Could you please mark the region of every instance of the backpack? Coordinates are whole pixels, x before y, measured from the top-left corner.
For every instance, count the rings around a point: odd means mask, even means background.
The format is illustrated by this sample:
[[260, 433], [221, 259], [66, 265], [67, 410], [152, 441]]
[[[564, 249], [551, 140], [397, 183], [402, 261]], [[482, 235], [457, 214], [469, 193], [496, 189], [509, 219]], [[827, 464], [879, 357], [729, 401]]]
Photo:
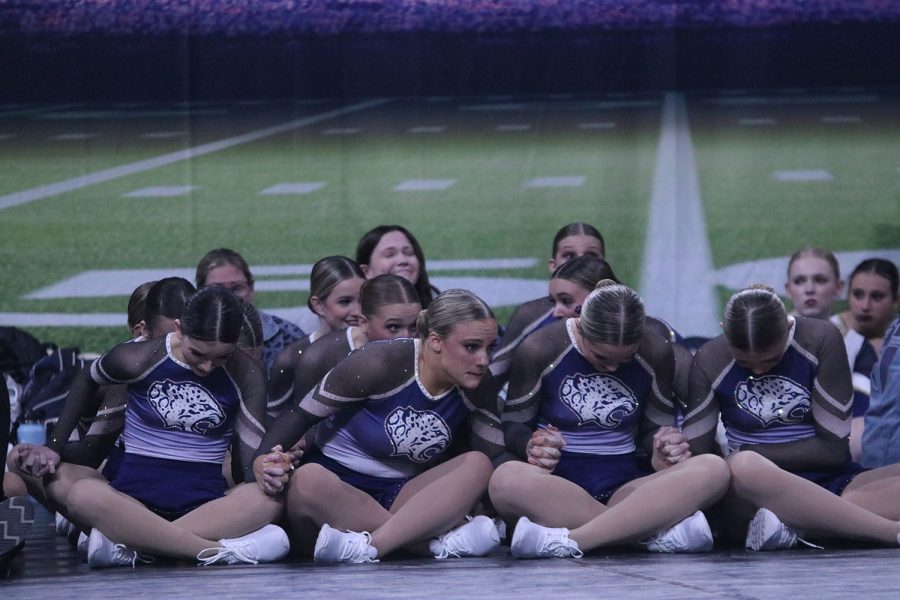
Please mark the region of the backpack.
[[89, 361], [78, 357], [80, 351], [76, 348], [57, 349], [36, 362], [31, 369], [20, 396], [20, 414], [13, 429], [18, 430], [18, 425], [23, 422], [40, 422], [53, 425], [59, 417], [70, 388], [76, 377]]
[[47, 355], [49, 349], [55, 348], [54, 344], [45, 344], [38, 341], [34, 336], [19, 328], [10, 326], [1, 326], [0, 331], [0, 372], [8, 374], [19, 384], [24, 383], [33, 364]]

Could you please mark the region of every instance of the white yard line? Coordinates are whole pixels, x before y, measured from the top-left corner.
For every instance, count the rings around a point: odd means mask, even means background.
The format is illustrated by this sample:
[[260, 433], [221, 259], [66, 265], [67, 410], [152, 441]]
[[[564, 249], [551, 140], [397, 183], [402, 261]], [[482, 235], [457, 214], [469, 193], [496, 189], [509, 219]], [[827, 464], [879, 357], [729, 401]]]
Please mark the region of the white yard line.
[[707, 234], [694, 153], [683, 93], [666, 93], [663, 106], [661, 130], [649, 212], [640, 290], [649, 314], [666, 320], [682, 334], [688, 336], [711, 336], [717, 334], [718, 308], [713, 289], [711, 254]]
[[360, 111], [385, 103], [388, 99], [374, 99], [316, 115], [251, 132], [124, 165], [10, 194], [0, 196], [0, 210], [69, 192], [85, 187], [105, 182], [227, 149], [236, 146], [286, 132], [354, 112]]

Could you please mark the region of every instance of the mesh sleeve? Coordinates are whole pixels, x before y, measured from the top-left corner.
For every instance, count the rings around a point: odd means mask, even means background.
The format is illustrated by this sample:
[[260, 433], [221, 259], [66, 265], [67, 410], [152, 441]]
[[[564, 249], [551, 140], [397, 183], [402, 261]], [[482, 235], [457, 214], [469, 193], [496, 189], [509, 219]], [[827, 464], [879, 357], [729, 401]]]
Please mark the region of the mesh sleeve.
[[76, 377], [71, 386], [58, 420], [48, 441], [47, 446], [62, 456], [64, 445], [82, 417], [93, 419], [97, 413], [100, 405], [100, 397], [97, 393], [98, 386], [126, 383], [140, 379], [159, 362], [161, 356], [165, 357], [165, 338], [143, 342], [127, 342], [117, 346], [82, 370]]
[[502, 388], [507, 382], [514, 352], [526, 338], [550, 313], [553, 306], [546, 297], [526, 302], [518, 307], [510, 318], [503, 335], [500, 345], [493, 355], [490, 367], [497, 389]]

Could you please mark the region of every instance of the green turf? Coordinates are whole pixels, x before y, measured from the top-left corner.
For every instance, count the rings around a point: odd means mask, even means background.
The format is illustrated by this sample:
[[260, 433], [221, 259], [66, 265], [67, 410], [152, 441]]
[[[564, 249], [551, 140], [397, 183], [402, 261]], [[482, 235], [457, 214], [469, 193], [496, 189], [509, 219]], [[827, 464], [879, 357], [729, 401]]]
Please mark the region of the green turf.
[[[124, 310], [125, 298], [38, 301], [22, 299], [22, 295], [88, 269], [160, 267], [191, 267], [211, 247], [228, 246], [240, 250], [253, 265], [310, 263], [327, 254], [353, 254], [358, 237], [379, 223], [401, 223], [418, 236], [429, 260], [531, 256], [541, 259], [535, 268], [506, 274], [544, 279], [552, 235], [559, 226], [575, 220], [596, 223], [606, 235], [610, 260], [622, 280], [637, 283], [658, 134], [658, 109], [624, 109], [597, 114], [570, 110], [488, 113], [457, 111], [456, 106], [397, 100], [390, 104], [198, 158], [5, 210], [1, 222], [0, 311], [61, 312]], [[0, 154], [0, 168], [12, 165], [25, 173], [13, 187], [26, 187], [154, 155], [173, 142], [143, 141], [134, 132], [173, 128], [136, 120], [108, 126], [101, 138], [46, 151]], [[210, 117], [198, 120], [190, 142], [222, 138], [299, 117], [294, 106], [276, 106], [233, 120]], [[40, 338], [97, 351], [122, 338], [124, 327], [95, 330], [40, 328]], [[158, 185], [192, 185], [198, 188], [187, 198], [134, 199], [121, 196], [133, 189]], [[327, 181], [325, 189], [304, 196], [259, 196], [257, 192], [278, 182]], [[587, 179], [581, 188], [527, 189], [521, 183], [537, 176], [584, 175]], [[392, 189], [405, 179], [445, 179], [456, 179], [456, 186], [441, 192], [397, 192]], [[304, 295], [259, 293], [257, 302], [262, 308], [303, 304]], [[609, 131], [578, 131], [577, 122], [614, 119], [620, 127]], [[330, 127], [360, 127], [365, 133], [357, 136], [324, 136], [320, 132]], [[494, 131], [496, 124], [532, 122], [533, 131], [520, 133]], [[445, 135], [407, 134], [408, 128], [429, 125], [447, 126]], [[41, 130], [29, 144], [43, 149], [46, 125], [25, 122], [28, 127]], [[504, 322], [511, 308], [497, 311]], [[216, 120], [223, 122], [221, 131], [213, 131]], [[64, 164], [57, 172], [48, 162]]]
[[[691, 106], [691, 123], [708, 231], [715, 267], [764, 257], [789, 255], [802, 246], [812, 244], [838, 251], [897, 247], [900, 236], [900, 103], [894, 97], [885, 97], [881, 103], [870, 105], [841, 105], [739, 108], [710, 106], [698, 103]], [[775, 170], [827, 169], [834, 177], [833, 181], [779, 182], [771, 176]], [[862, 115], [862, 123], [828, 125], [821, 122], [821, 116]], [[762, 116], [778, 120], [775, 126], [742, 127], [737, 123], [740, 118]]]
[[[597, 109], [557, 101], [513, 111], [459, 110], [485, 101], [465, 98], [446, 102], [395, 99], [385, 104], [200, 157], [0, 211], [0, 312], [124, 312], [125, 297], [27, 301], [23, 295], [89, 269], [191, 267], [210, 247], [229, 246], [242, 252], [252, 265], [311, 263], [326, 254], [353, 254], [358, 236], [378, 223], [402, 223], [418, 236], [429, 259], [538, 257], [532, 269], [454, 273], [544, 279], [552, 235], [562, 224], [580, 220], [596, 224], [607, 238], [608, 258], [622, 281], [638, 284], [658, 140], [661, 106]], [[785, 255], [806, 244], [818, 244], [837, 251], [897, 246], [900, 239], [900, 100], [885, 91], [877, 104], [725, 107], [690, 98], [688, 109], [714, 266]], [[318, 114], [339, 107], [335, 102], [313, 106], [276, 102], [262, 106], [212, 105], [193, 117], [167, 115], [142, 118], [45, 120], [24, 116], [0, 116], [0, 134], [15, 133], [17, 137], [0, 140], [0, 196]], [[124, 325], [115, 328], [31, 328], [41, 339], [99, 352], [126, 336]], [[190, 197], [150, 199], [122, 198], [133, 189], [159, 185], [197, 185]], [[785, 169], [828, 169], [836, 178], [830, 182], [779, 183], [771, 172]], [[258, 192], [277, 183], [326, 181], [324, 189], [302, 196], [259, 196]], [[579, 188], [527, 189], [521, 184], [534, 177], [584, 175], [586, 184]], [[455, 186], [440, 192], [397, 192], [392, 189], [405, 179], [456, 179]], [[256, 301], [263, 308], [303, 305], [303, 293], [259, 292]], [[49, 142], [55, 134], [92, 131], [102, 135], [85, 141]], [[860, 124], [824, 125], [822, 115], [860, 114]], [[139, 136], [150, 132], [188, 130], [187, 137], [150, 141]], [[742, 127], [739, 118], [777, 118], [776, 126]], [[578, 122], [616, 122], [616, 129], [578, 130]], [[361, 128], [359, 136], [321, 135], [329, 128]], [[408, 134], [416, 126], [444, 126], [444, 134]], [[499, 132], [496, 125], [530, 123], [528, 132]], [[513, 307], [501, 306], [495, 312], [505, 322]], [[731, 291], [719, 288], [722, 302]], [[133, 110], [174, 109], [149, 106]]]

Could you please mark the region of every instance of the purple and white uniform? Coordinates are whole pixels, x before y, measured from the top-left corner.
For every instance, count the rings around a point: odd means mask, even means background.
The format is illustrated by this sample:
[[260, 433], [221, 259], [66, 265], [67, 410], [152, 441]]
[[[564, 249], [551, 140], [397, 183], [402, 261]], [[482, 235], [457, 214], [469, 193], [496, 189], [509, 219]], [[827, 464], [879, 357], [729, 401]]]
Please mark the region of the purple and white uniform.
[[280, 415], [264, 445], [281, 443], [286, 448], [320, 419], [315, 444], [325, 456], [350, 470], [369, 476], [388, 479], [413, 477], [438, 462], [458, 437], [468, 435], [469, 446], [493, 456], [502, 450], [496, 391], [488, 373], [478, 388], [468, 391], [455, 386], [438, 396], [430, 396], [418, 376], [419, 339], [398, 339], [372, 342], [353, 352], [333, 369], [296, 405]]
[[783, 356], [778, 363], [762, 375], [756, 375], [735, 361], [725, 336], [720, 336], [703, 345], [695, 356], [690, 375], [689, 400], [684, 429], [694, 453], [711, 452], [720, 414], [724, 425], [730, 450], [766, 448], [764, 454], [788, 471], [809, 471], [829, 468], [822, 464], [822, 449], [844, 449], [847, 462], [846, 443], [850, 430], [850, 419], [853, 395], [845, 349], [839, 331], [826, 321], [794, 317]]

